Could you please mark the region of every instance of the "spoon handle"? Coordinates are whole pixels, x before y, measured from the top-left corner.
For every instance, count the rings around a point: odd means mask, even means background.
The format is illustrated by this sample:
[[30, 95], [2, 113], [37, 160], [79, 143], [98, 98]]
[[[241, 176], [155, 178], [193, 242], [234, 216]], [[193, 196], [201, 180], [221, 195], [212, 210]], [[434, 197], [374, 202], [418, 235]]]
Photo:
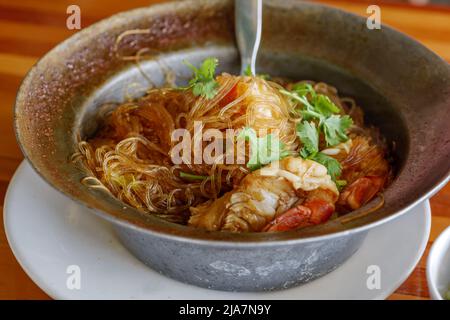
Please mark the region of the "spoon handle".
[[243, 74], [249, 65], [252, 75], [256, 75], [255, 66], [256, 58], [261, 38], [262, 24], [262, 0], [235, 0], [235, 19], [236, 39], [241, 58], [241, 74]]

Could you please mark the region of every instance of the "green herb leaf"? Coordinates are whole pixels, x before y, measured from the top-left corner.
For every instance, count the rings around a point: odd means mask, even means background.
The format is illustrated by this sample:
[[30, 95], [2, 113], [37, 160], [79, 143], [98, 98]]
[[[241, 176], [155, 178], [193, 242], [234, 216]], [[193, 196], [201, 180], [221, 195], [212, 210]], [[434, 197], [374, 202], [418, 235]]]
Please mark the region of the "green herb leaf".
[[320, 94], [314, 97], [314, 105], [317, 112], [327, 117], [333, 114], [341, 112], [340, 111], [340, 110], [327, 96]]
[[329, 175], [339, 188], [341, 187], [342, 183], [347, 183], [343, 180], [335, 180], [340, 176], [341, 172], [341, 166], [339, 162], [335, 159], [323, 153], [319, 152], [319, 134], [314, 122], [303, 121], [302, 123], [297, 124], [296, 130], [299, 137], [303, 144], [303, 147], [300, 151], [300, 156], [305, 159], [309, 159], [317, 162], [325, 166]]
[[208, 176], [198, 175], [187, 173], [180, 171], [179, 175], [180, 177], [180, 178], [192, 180], [204, 180], [209, 178]]
[[[346, 131], [353, 123], [351, 118], [347, 115], [343, 116], [337, 115], [340, 110], [328, 97], [322, 94], [317, 94], [309, 83], [299, 83], [293, 86], [293, 90], [290, 92], [283, 89], [279, 91], [294, 100], [301, 103], [302, 108], [299, 112], [305, 120], [313, 120], [318, 123], [319, 131], [323, 133], [328, 146], [333, 146], [348, 140], [348, 137]], [[301, 152], [305, 155], [305, 150]], [[310, 97], [308, 101], [307, 95]]]
[[309, 94], [311, 95], [311, 98], [315, 99], [316, 93], [311, 84], [307, 83], [297, 83], [293, 85], [292, 90], [295, 93], [301, 97], [305, 96]]
[[[335, 113], [339, 113], [340, 109], [326, 96], [322, 94], [317, 94], [311, 85], [307, 83], [299, 83], [294, 85], [291, 92], [281, 89], [280, 92], [303, 104], [304, 109], [301, 112], [304, 118], [308, 120], [311, 119], [323, 120], [324, 117], [327, 117]], [[306, 97], [309, 95], [310, 96], [310, 100]]]
[[353, 123], [352, 119], [347, 115], [344, 116], [332, 115], [325, 119], [321, 122], [321, 126], [325, 135], [325, 139], [328, 146], [333, 146], [339, 144], [340, 142], [344, 142], [348, 140], [348, 135], [347, 137], [346, 131]]
[[[249, 65], [247, 65], [244, 71], [244, 75], [247, 76], [253, 76], [251, 69], [251, 66]], [[261, 78], [265, 80], [269, 80], [271, 78], [270, 75], [266, 74], [256, 74], [256, 76]]]
[[245, 69], [244, 71], [244, 75], [249, 76], [253, 76], [251, 69], [251, 68], [250, 64], [248, 64]]
[[239, 135], [237, 139], [244, 139], [250, 143], [250, 156], [249, 160], [246, 165], [252, 171], [272, 162], [280, 159], [288, 155], [288, 153], [285, 149], [285, 145], [276, 137], [271, 134], [267, 134], [266, 136], [262, 137], [257, 137], [255, 130], [251, 128], [245, 127]]
[[[296, 101], [301, 103], [303, 107], [300, 111], [300, 113], [305, 120], [312, 120], [316, 119], [320, 121], [323, 117], [323, 115], [316, 111], [315, 107], [310, 103], [306, 96], [307, 95], [300, 95], [296, 92], [290, 92], [286, 90], [282, 89], [279, 89], [281, 93], [288, 96], [292, 99]], [[305, 93], [305, 91], [298, 91], [301, 92]]]
[[271, 78], [272, 77], [268, 74], [258, 74], [256, 75], [264, 80], [270, 80]]
[[[300, 157], [315, 161], [325, 166], [329, 175], [336, 184], [339, 189], [346, 184], [346, 180], [336, 180], [341, 174], [342, 168], [339, 162], [335, 159], [323, 153], [319, 152], [319, 130], [323, 132], [327, 145], [335, 145], [348, 139], [345, 131], [351, 126], [353, 120], [348, 116], [335, 115], [341, 110], [326, 96], [321, 94], [317, 94], [311, 85], [307, 83], [299, 83], [294, 85], [291, 92], [282, 89], [280, 92], [301, 103], [303, 108], [299, 112], [305, 120], [298, 124], [296, 128], [298, 137], [304, 145], [300, 152]], [[316, 124], [310, 120], [314, 120], [319, 124], [317, 129]]]
[[192, 88], [194, 96], [201, 96], [210, 99], [214, 97], [217, 93], [217, 89], [218, 85], [214, 78], [216, 68], [218, 64], [218, 58], [206, 58], [203, 62], [199, 68], [197, 68], [187, 61], [183, 62], [193, 71], [193, 78], [189, 82], [189, 86], [183, 89]]
[[298, 123], [296, 127], [297, 134], [303, 144], [303, 147], [300, 153], [306, 159], [309, 155], [317, 153], [319, 150], [319, 135], [316, 127], [314, 122], [303, 121], [302, 123]]
[[338, 189], [341, 190], [347, 185], [347, 181], [345, 180], [336, 180], [335, 182]]
[[315, 154], [310, 158], [310, 159], [319, 163], [323, 165], [327, 168], [328, 174], [331, 176], [332, 180], [336, 182], [337, 176], [338, 178], [341, 174], [341, 166], [339, 162], [335, 159], [323, 153], [319, 152]]

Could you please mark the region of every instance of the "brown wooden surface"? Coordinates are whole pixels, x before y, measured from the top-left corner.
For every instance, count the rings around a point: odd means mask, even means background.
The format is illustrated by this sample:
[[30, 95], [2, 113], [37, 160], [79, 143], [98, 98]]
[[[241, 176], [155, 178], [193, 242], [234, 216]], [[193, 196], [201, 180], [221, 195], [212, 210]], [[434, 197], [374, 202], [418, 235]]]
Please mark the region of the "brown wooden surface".
[[[12, 108], [17, 89], [26, 72], [36, 61], [41, 56], [58, 43], [76, 32], [65, 29], [66, 9], [71, 4], [80, 5], [82, 16], [82, 28], [87, 26], [98, 20], [120, 11], [163, 1], [127, 0], [22, 0], [16, 1], [0, 0], [0, 206], [2, 213], [4, 195], [10, 179], [23, 157], [16, 143], [12, 127]], [[397, 5], [390, 2], [362, 1], [320, 0], [322, 2], [348, 10], [361, 15], [366, 15], [367, 4], [379, 4], [381, 8], [382, 22], [392, 26], [414, 37], [450, 62], [450, 10], [437, 7], [413, 7], [406, 5]], [[447, 186], [431, 199], [432, 215], [432, 229], [427, 251], [412, 274], [389, 299], [425, 299], [429, 298], [425, 274], [426, 257], [430, 246], [441, 231], [450, 224], [450, 185]], [[3, 225], [3, 219], [0, 218], [0, 299], [48, 299], [49, 297], [33, 283], [21, 268], [15, 259], [6, 240]]]

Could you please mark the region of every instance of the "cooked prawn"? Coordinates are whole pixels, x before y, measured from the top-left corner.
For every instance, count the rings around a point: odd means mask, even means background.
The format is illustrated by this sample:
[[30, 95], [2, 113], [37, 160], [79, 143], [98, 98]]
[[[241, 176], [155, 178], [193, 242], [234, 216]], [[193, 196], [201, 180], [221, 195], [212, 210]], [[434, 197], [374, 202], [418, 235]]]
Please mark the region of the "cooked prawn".
[[[191, 217], [189, 221], [189, 225], [212, 230], [241, 231], [262, 231], [266, 228], [270, 231], [284, 230], [308, 225], [305, 223], [298, 224], [292, 223], [284, 223], [284, 227], [281, 227], [279, 222], [285, 220], [284, 215], [296, 204], [305, 201], [305, 205], [311, 213], [304, 220], [311, 224], [319, 223], [327, 220], [334, 210], [334, 204], [337, 200], [339, 194], [335, 184], [331, 179], [324, 166], [316, 162], [296, 157], [287, 157], [268, 166], [250, 173], [243, 179], [238, 187], [216, 200], [207, 202], [196, 207], [191, 207]], [[270, 227], [265, 227], [270, 223]]]
[[369, 201], [379, 192], [380, 192], [390, 177], [390, 167], [386, 157], [386, 153], [381, 145], [373, 143], [370, 137], [366, 136], [357, 136], [352, 139], [349, 152], [345, 154], [341, 161], [343, 169], [341, 179], [347, 180], [347, 186], [342, 190], [339, 198], [338, 205], [347, 210], [354, 210], [359, 208]]

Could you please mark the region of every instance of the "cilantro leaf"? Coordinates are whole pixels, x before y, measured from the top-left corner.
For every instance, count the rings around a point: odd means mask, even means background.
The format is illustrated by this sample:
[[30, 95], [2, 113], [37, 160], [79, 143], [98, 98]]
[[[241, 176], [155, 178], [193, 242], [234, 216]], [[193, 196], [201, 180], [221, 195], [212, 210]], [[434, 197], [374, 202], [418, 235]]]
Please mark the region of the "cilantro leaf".
[[253, 76], [251, 69], [251, 68], [250, 64], [248, 64], [245, 69], [244, 71], [244, 75], [249, 76]]
[[[281, 89], [280, 92], [301, 103], [303, 107], [300, 113], [304, 120], [296, 126], [297, 135], [303, 144], [303, 148], [300, 151], [300, 156], [305, 159], [309, 159], [317, 162], [325, 166], [329, 175], [339, 188], [345, 185], [346, 181], [336, 179], [341, 175], [342, 169], [341, 164], [334, 158], [323, 153], [319, 152], [319, 131], [323, 131], [327, 145], [335, 145], [349, 139], [345, 131], [351, 126], [352, 120], [348, 115], [344, 116], [336, 115], [341, 111], [328, 97], [322, 94], [317, 94], [312, 86], [307, 83], [299, 83], [294, 85], [291, 92]], [[317, 129], [315, 122], [309, 120], [314, 120], [319, 124]]]
[[297, 83], [293, 85], [292, 90], [294, 92], [301, 97], [310, 94], [313, 99], [316, 95], [316, 93], [311, 84], [307, 83]]
[[320, 94], [314, 97], [314, 105], [316, 110], [321, 114], [327, 117], [333, 114], [341, 112], [340, 111], [340, 109], [325, 95]]
[[353, 123], [352, 119], [347, 115], [343, 116], [336, 114], [340, 112], [340, 109], [325, 95], [316, 93], [313, 87], [307, 83], [299, 83], [294, 85], [291, 92], [281, 89], [280, 92], [288, 96], [292, 99], [301, 103], [303, 108], [299, 111], [304, 120], [314, 120], [318, 123], [319, 131], [323, 133], [327, 144], [327, 146], [332, 146], [348, 140], [348, 137], [346, 131]]
[[333, 146], [339, 144], [340, 142], [344, 142], [348, 140], [348, 137], [345, 131], [351, 126], [353, 122], [351, 118], [347, 115], [344, 116], [332, 115], [322, 121], [321, 126], [325, 135], [325, 139], [328, 146]]
[[314, 122], [303, 121], [302, 123], [298, 123], [296, 127], [297, 135], [303, 143], [303, 147], [300, 153], [304, 158], [308, 157], [309, 155], [317, 153], [319, 150], [319, 135], [316, 127]]
[[[244, 75], [247, 76], [253, 76], [253, 74], [251, 70], [251, 66], [248, 64], [245, 69], [244, 71]], [[266, 74], [256, 74], [257, 77], [259, 77], [264, 80], [269, 80], [271, 78], [270, 75]]]
[[342, 168], [340, 163], [335, 159], [323, 153], [319, 152], [315, 154], [310, 158], [310, 159], [319, 163], [323, 165], [327, 168], [328, 173], [332, 179], [332, 180], [336, 182], [337, 176], [338, 178], [341, 174]]
[[211, 99], [217, 94], [217, 90], [218, 84], [214, 78], [216, 68], [218, 64], [218, 58], [206, 58], [203, 62], [199, 68], [197, 68], [187, 61], [183, 62], [193, 71], [193, 78], [189, 82], [189, 86], [183, 89], [192, 88], [193, 94], [196, 96], [201, 96], [207, 99]]
[[255, 76], [259, 77], [264, 80], [270, 80], [271, 78], [272, 77], [268, 74], [258, 74]]
[[[312, 119], [323, 120], [323, 118], [331, 115], [340, 112], [340, 109], [325, 95], [316, 93], [311, 84], [305, 83], [299, 83], [294, 85], [291, 92], [287, 91], [283, 89], [279, 91], [286, 95], [287, 95], [303, 104], [304, 108], [301, 112], [302, 116], [307, 120]], [[311, 96], [309, 101], [307, 95]]]
[[336, 180], [335, 183], [338, 189], [338, 190], [342, 190], [347, 184], [347, 181], [345, 180]]
[[[304, 108], [300, 110], [300, 113], [305, 120], [311, 120], [316, 119], [320, 121], [323, 117], [323, 115], [317, 111], [314, 105], [307, 99], [306, 94], [308, 94], [307, 89], [303, 90], [302, 88], [298, 88], [298, 91], [289, 92], [289, 91], [280, 88], [280, 92], [288, 96], [292, 99], [296, 101], [301, 103], [303, 107]], [[301, 95], [297, 92], [299, 92], [304, 95]], [[314, 94], [315, 96], [315, 93], [313, 89]]]
[[285, 149], [285, 145], [275, 136], [268, 134], [263, 137], [257, 137], [255, 130], [253, 128], [245, 127], [239, 135], [237, 139], [244, 139], [250, 143], [250, 156], [249, 160], [246, 165], [252, 171], [272, 162], [280, 159], [288, 155], [288, 153]]
[[339, 177], [341, 173], [341, 166], [339, 162], [335, 159], [323, 153], [319, 152], [319, 135], [314, 122], [303, 121], [303, 122], [296, 125], [297, 134], [303, 144], [303, 147], [300, 151], [300, 156], [305, 159], [309, 159], [317, 162], [323, 165], [327, 168], [327, 171], [333, 181], [335, 181], [339, 188], [337, 177]]

